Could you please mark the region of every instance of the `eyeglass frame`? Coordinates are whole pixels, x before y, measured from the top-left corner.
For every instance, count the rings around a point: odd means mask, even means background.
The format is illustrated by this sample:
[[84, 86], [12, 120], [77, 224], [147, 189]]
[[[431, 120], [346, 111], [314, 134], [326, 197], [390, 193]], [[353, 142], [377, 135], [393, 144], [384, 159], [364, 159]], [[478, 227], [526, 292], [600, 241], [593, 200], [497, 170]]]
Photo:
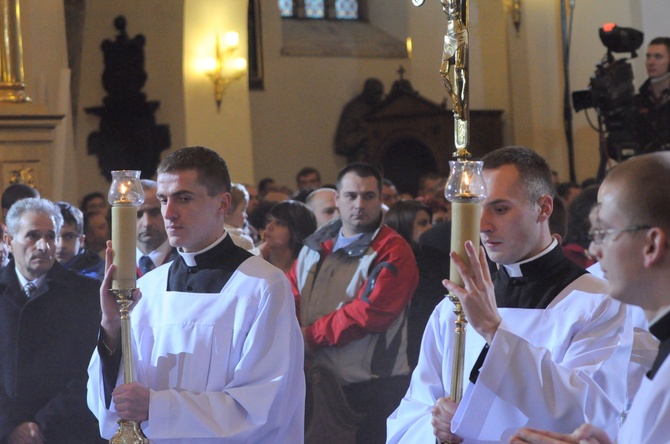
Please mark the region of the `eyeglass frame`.
[[653, 226], [647, 225], [634, 225], [629, 227], [621, 229], [612, 229], [614, 228], [606, 229], [591, 229], [588, 234], [588, 239], [596, 245], [600, 245], [604, 243], [605, 239], [608, 235], [618, 234], [626, 232], [635, 232], [643, 230], [648, 230], [654, 227]]

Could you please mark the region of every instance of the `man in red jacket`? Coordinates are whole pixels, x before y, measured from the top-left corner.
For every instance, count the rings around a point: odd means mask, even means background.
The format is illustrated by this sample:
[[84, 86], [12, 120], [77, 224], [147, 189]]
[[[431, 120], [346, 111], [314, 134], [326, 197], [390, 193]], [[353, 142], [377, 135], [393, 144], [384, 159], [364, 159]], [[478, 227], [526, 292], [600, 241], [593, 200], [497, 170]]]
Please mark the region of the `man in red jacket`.
[[385, 420], [400, 401], [408, 385], [410, 369], [407, 362], [406, 345], [406, 310], [418, 282], [418, 270], [411, 248], [401, 236], [383, 224], [381, 193], [382, 179], [378, 170], [369, 164], [354, 163], [345, 167], [338, 175], [336, 201], [341, 217], [325, 225], [308, 238], [289, 276], [294, 290], [307, 352], [312, 362], [328, 366], [341, 381], [346, 398], [352, 408], [366, 415], [357, 432], [357, 443], [385, 443]]

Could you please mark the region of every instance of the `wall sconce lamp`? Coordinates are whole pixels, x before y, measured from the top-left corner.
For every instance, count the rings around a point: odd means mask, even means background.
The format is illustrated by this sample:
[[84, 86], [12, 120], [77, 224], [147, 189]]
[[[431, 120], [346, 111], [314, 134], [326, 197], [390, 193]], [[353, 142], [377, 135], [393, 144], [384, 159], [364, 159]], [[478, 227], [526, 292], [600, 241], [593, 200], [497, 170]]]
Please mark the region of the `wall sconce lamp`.
[[517, 33], [518, 34], [520, 30], [521, 22], [521, 0], [512, 0], [511, 12], [512, 16], [512, 20]]
[[239, 80], [245, 72], [247, 67], [247, 60], [243, 57], [235, 57], [237, 51], [239, 46], [239, 34], [236, 32], [228, 32], [224, 37], [224, 44], [221, 48], [218, 33], [216, 37], [215, 57], [208, 58], [205, 62], [204, 71], [213, 83], [215, 100], [217, 105], [217, 112], [220, 112], [220, 108], [223, 96], [228, 85], [235, 80]]

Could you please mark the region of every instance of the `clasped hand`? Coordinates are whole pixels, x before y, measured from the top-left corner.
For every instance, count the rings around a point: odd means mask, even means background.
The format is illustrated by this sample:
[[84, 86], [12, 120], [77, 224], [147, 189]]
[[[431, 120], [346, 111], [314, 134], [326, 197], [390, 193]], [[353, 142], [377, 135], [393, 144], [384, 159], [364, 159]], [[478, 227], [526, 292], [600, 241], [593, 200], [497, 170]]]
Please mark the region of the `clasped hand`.
[[148, 419], [150, 395], [150, 390], [146, 387], [138, 383], [133, 383], [129, 384], [123, 384], [116, 387], [112, 392], [112, 399], [114, 403], [115, 409], [121, 419], [140, 422]]

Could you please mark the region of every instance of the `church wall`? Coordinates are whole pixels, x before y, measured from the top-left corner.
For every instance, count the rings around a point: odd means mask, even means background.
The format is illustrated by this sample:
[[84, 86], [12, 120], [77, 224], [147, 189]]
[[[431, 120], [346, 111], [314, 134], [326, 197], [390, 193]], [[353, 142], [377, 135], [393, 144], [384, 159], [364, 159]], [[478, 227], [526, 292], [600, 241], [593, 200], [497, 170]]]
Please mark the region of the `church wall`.
[[[446, 20], [438, 0], [429, 0], [419, 9], [409, 1], [370, 0], [370, 12], [384, 8], [378, 25], [410, 35], [414, 44], [412, 59], [281, 57], [281, 24], [276, 1], [262, 0], [262, 24], [265, 70], [265, 90], [247, 92], [242, 79], [225, 94], [221, 114], [216, 114], [209, 80], [189, 72], [187, 56], [180, 57], [186, 41], [183, 32], [185, 25], [185, 2], [196, 0], [88, 0], [87, 6], [77, 129], [74, 137], [60, 137], [64, 166], [54, 165], [65, 182], [65, 199], [76, 201], [87, 192], [107, 189], [108, 184], [99, 173], [96, 158], [87, 154], [86, 137], [98, 128], [99, 118], [85, 114], [82, 108], [101, 105], [105, 93], [101, 86], [102, 58], [100, 43], [117, 35], [111, 21], [120, 13], [127, 15], [129, 35], [144, 33], [147, 38], [146, 61], [148, 80], [144, 90], [148, 99], [162, 102], [156, 114], [156, 123], [170, 125], [173, 149], [188, 144], [210, 144], [229, 160], [235, 181], [256, 181], [265, 176], [273, 176], [280, 182], [294, 187], [294, 173], [305, 164], [321, 168], [325, 182], [332, 182], [346, 160], [333, 152], [333, 137], [342, 106], [360, 92], [366, 77], [380, 77], [388, 93], [401, 64], [406, 70], [405, 76], [423, 96], [439, 103], [447, 96], [438, 73]], [[471, 107], [477, 109], [504, 109], [506, 143], [525, 144], [545, 155], [564, 180], [568, 179], [567, 151], [562, 124], [562, 87], [559, 0], [523, 2], [522, 28], [517, 36], [501, 0], [471, 1]], [[61, 2], [57, 0], [21, 0], [27, 91], [39, 103], [46, 103], [50, 111], [67, 113], [62, 69], [67, 67]], [[610, 0], [606, 9], [600, 0], [576, 1], [570, 73], [572, 90], [585, 88], [596, 64], [605, 52], [596, 31], [607, 20], [644, 30], [646, 34], [641, 56], [650, 37], [665, 34], [666, 0]], [[598, 163], [597, 134], [588, 125], [583, 112], [574, 116], [577, 180], [595, 175]], [[246, 0], [236, 0], [230, 12], [236, 23], [245, 21], [241, 16]], [[644, 79], [644, 57], [633, 60], [637, 87]], [[246, 45], [243, 27], [236, 24], [242, 37], [242, 46]], [[386, 16], [393, 8], [400, 17]], [[221, 24], [231, 20], [225, 12]]]
[[[25, 91], [36, 107], [42, 107], [50, 114], [66, 116], [55, 129], [52, 157], [54, 166], [52, 184], [53, 190], [41, 190], [54, 199], [68, 199], [76, 195], [77, 184], [64, 174], [65, 167], [73, 165], [76, 154], [74, 149], [69, 101], [69, 75], [66, 45], [64, 13], [61, 0], [21, 0], [20, 5], [21, 24], [22, 32]], [[19, 108], [25, 105], [7, 105]]]
[[[303, 166], [314, 166], [321, 170], [324, 182], [334, 182], [337, 173], [346, 163], [346, 158], [334, 154], [333, 143], [339, 116], [344, 105], [361, 92], [366, 77], [378, 77], [383, 83], [387, 94], [398, 75], [397, 70], [401, 64], [406, 71], [404, 75], [421, 95], [439, 104], [446, 98], [446, 91], [439, 74], [446, 19], [440, 3], [428, 1], [420, 8], [413, 7], [411, 1], [391, 2], [378, 0], [369, 2], [371, 14], [381, 4], [386, 12], [394, 8], [407, 24], [413, 43], [413, 55], [411, 59], [348, 58], [342, 57], [289, 57], [281, 55], [281, 23], [276, 2], [263, 3], [263, 35], [265, 74], [265, 91], [251, 91], [251, 108], [256, 180], [270, 175], [283, 184], [294, 187], [294, 174]], [[472, 26], [471, 43], [474, 49], [471, 53], [472, 72], [471, 106], [476, 109], [507, 109], [509, 100], [507, 91], [505, 30], [501, 2], [472, 2], [471, 21]], [[487, 41], [483, 46], [483, 34]]]
[[184, 53], [183, 60], [186, 145], [201, 145], [206, 146], [220, 153], [227, 162], [233, 182], [254, 182], [253, 167], [250, 106], [246, 76], [230, 84], [224, 94], [220, 110], [217, 112], [211, 80], [203, 73], [193, 69], [195, 58], [214, 55], [215, 36], [218, 32], [222, 43], [225, 33], [232, 31], [237, 32], [241, 38], [237, 56], [247, 57], [247, 0], [185, 0], [184, 19]]
[[[76, 138], [77, 165], [79, 169], [77, 200], [90, 191], [107, 191], [110, 185], [100, 173], [96, 156], [88, 155], [87, 140], [89, 134], [99, 129], [100, 118], [86, 113], [83, 108], [101, 106], [106, 93], [102, 87], [103, 55], [100, 45], [104, 39], [115, 40], [117, 35], [113, 22], [118, 15], [124, 15], [127, 20], [127, 32], [130, 38], [142, 33], [146, 37], [145, 52], [145, 70], [148, 76], [143, 91], [147, 101], [160, 101], [160, 106], [155, 114], [156, 123], [169, 125], [173, 149], [185, 145], [186, 135], [184, 93], [182, 70], [183, 22], [183, 0], [116, 0], [112, 2], [104, 0], [88, 0], [86, 4], [86, 14], [81, 66], [81, 80]], [[169, 150], [162, 152], [163, 157]]]

